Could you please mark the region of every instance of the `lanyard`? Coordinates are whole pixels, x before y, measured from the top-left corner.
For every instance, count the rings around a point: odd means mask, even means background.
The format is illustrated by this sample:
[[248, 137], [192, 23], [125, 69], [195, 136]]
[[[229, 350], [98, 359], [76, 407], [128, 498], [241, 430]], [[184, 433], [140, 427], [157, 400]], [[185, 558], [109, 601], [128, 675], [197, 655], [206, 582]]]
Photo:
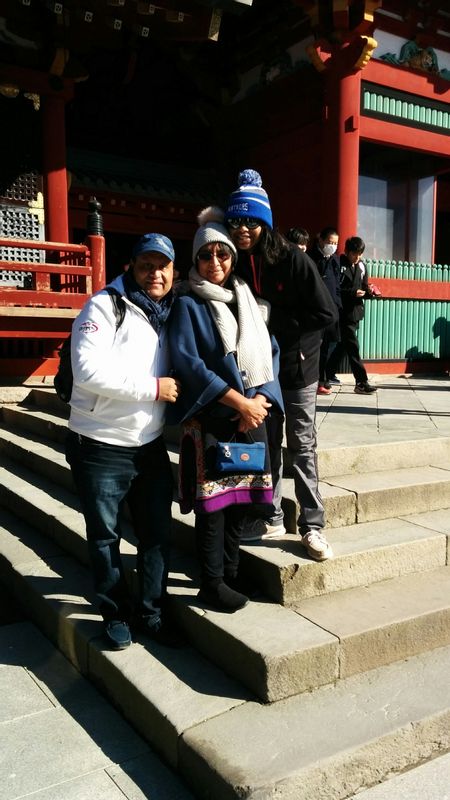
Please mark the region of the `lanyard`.
[[251, 253], [250, 255], [250, 262], [252, 270], [253, 281], [255, 290], [260, 297], [262, 293], [261, 288], [261, 257], [258, 258], [258, 265], [256, 269], [254, 257]]

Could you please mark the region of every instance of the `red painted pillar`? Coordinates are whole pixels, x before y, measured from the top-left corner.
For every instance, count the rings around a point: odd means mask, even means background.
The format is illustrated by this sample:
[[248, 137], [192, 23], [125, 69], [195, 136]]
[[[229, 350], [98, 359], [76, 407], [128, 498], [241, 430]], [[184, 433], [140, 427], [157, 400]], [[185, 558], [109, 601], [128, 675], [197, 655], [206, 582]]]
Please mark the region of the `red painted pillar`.
[[97, 235], [91, 235], [87, 237], [87, 243], [90, 250], [91, 257], [92, 277], [92, 293], [97, 292], [105, 286], [106, 282], [105, 255], [105, 240], [103, 236]]
[[340, 236], [340, 251], [347, 237], [357, 234], [359, 157], [359, 129], [361, 74], [360, 70], [350, 72], [338, 66], [336, 58], [332, 67], [324, 73], [326, 83], [325, 100], [325, 123], [323, 157], [322, 195], [323, 199], [323, 221], [320, 226], [335, 225]]
[[42, 98], [43, 112], [43, 165], [45, 192], [46, 229], [46, 239], [51, 241], [67, 243], [69, 239], [68, 226], [68, 192], [66, 162], [65, 124], [65, 95], [50, 94]]

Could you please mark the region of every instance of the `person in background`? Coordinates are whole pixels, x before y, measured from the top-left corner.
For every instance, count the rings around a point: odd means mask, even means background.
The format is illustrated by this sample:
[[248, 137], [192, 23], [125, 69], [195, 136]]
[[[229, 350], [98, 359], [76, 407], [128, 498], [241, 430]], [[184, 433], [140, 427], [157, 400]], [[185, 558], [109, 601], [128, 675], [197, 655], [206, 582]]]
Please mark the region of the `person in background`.
[[[337, 231], [334, 227], [329, 226], [322, 229], [308, 254], [316, 264], [320, 275], [329, 292], [339, 314], [342, 305], [340, 293], [340, 262], [336, 254], [339, 238]], [[331, 350], [339, 340], [340, 334], [338, 321], [324, 329], [320, 352], [319, 369], [319, 382], [317, 391], [318, 395], [329, 395], [331, 391], [331, 385], [341, 383], [333, 373], [328, 380], [326, 373], [326, 365]]]
[[[314, 263], [307, 254], [281, 236], [273, 227], [272, 213], [268, 196], [263, 188], [260, 175], [252, 169], [240, 172], [238, 189], [229, 196], [226, 212], [226, 221], [232, 240], [239, 253], [236, 272], [248, 283], [265, 313], [270, 333], [274, 335], [280, 347], [280, 379], [285, 409], [287, 445], [292, 463], [296, 495], [300, 508], [297, 524], [302, 544], [312, 558], [320, 561], [332, 557], [332, 550], [323, 532], [325, 521], [324, 505], [318, 488], [316, 419], [319, 353], [323, 329], [338, 321], [336, 308]], [[246, 533], [246, 538], [277, 538], [286, 532], [282, 507], [282, 447], [284, 418], [272, 408], [267, 420], [274, 490], [273, 508], [270, 515], [253, 521]]]
[[353, 236], [346, 240], [344, 253], [340, 258], [340, 283], [342, 306], [340, 313], [340, 340], [331, 354], [326, 366], [326, 372], [331, 375], [335, 374], [336, 370], [343, 355], [348, 355], [352, 372], [356, 383], [354, 391], [359, 394], [373, 394], [377, 388], [369, 384], [366, 370], [361, 360], [357, 335], [358, 324], [364, 318], [364, 299], [375, 296], [369, 285], [367, 272], [361, 257], [365, 248], [365, 243], [359, 236]]
[[[234, 274], [236, 248], [223, 224], [223, 212], [216, 208], [207, 208], [198, 216], [199, 226], [193, 241], [193, 265], [189, 273], [190, 292], [176, 300], [169, 328], [171, 360], [183, 390], [179, 402], [171, 409], [170, 422], [183, 422], [179, 472], [180, 504], [182, 514], [194, 510], [197, 551], [201, 569], [199, 599], [216, 610], [234, 612], [248, 603], [248, 588], [238, 573], [240, 540], [246, 508], [253, 503], [268, 504], [272, 503], [272, 482], [266, 430], [263, 422], [272, 408], [282, 417], [283, 407], [278, 378], [278, 347], [272, 342], [254, 297], [245, 282]], [[248, 465], [250, 451], [244, 450], [239, 468], [223, 474], [216, 463], [217, 443], [234, 441], [265, 443], [265, 455], [262, 474]]]
[[[165, 327], [171, 310], [174, 251], [171, 241], [161, 234], [150, 233], [143, 236], [134, 247], [128, 270], [114, 280], [107, 289], [116, 294], [124, 308], [124, 315], [119, 327], [110, 294], [103, 289], [91, 297], [73, 324], [71, 343], [73, 382], [66, 455], [79, 496], [85, 521], [91, 565], [106, 640], [111, 649], [120, 650], [131, 645], [131, 625], [161, 644], [178, 646], [179, 639], [164, 620], [173, 486], [170, 463], [162, 435], [166, 405], [177, 401], [179, 385], [170, 373]], [[135, 609], [125, 577], [120, 551], [121, 516], [126, 500], [137, 540], [138, 599]]]
[[306, 252], [309, 246], [310, 238], [308, 231], [306, 229], [299, 227], [292, 227], [287, 231], [286, 235], [286, 239], [297, 246], [301, 251]]

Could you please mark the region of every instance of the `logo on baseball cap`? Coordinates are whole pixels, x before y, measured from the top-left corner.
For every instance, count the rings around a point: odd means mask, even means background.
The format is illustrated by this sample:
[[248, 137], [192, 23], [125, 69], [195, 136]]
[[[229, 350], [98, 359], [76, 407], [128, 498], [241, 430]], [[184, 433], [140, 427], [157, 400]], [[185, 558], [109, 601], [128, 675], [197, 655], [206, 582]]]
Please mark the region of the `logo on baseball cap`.
[[170, 261], [174, 261], [175, 257], [174, 247], [170, 239], [162, 234], [154, 233], [149, 233], [142, 236], [136, 244], [132, 253], [132, 257], [134, 258], [143, 253], [152, 251], [160, 253], [164, 255], [170, 259]]

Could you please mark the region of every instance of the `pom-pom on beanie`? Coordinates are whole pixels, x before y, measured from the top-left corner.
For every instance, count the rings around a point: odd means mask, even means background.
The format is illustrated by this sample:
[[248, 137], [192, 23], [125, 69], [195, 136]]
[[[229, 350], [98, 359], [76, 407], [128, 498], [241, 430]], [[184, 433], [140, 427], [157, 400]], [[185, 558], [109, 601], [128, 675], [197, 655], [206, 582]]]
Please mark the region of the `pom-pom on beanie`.
[[268, 196], [262, 185], [262, 179], [258, 172], [251, 169], [247, 169], [239, 173], [238, 180], [239, 188], [230, 195], [228, 202], [226, 213], [226, 219], [232, 219], [244, 217], [254, 218], [259, 220], [270, 228], [273, 227], [272, 213]]
[[197, 217], [200, 228], [199, 227], [194, 237], [192, 254], [194, 263], [200, 249], [204, 246], [213, 243], [223, 243], [227, 245], [233, 254], [235, 262], [237, 255], [237, 250], [228, 232], [223, 223], [224, 219], [224, 212], [218, 207], [211, 206], [202, 210]]

